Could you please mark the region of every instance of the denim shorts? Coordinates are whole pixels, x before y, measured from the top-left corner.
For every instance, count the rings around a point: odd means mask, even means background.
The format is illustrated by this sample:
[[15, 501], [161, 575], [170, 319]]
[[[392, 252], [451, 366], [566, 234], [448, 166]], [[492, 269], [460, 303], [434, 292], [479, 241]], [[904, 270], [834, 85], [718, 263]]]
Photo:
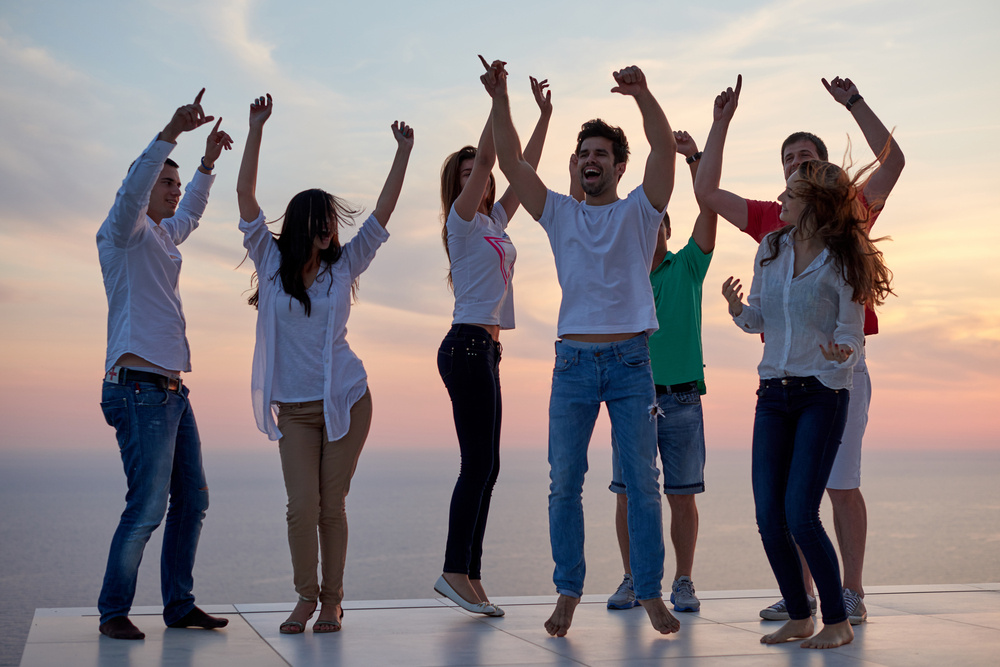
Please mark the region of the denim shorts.
[[[685, 495], [701, 493], [705, 491], [704, 470], [706, 458], [703, 413], [700, 392], [695, 388], [684, 392], [657, 393], [657, 402], [662, 413], [657, 416], [657, 442], [662, 465], [664, 494]], [[615, 447], [612, 453], [612, 481], [609, 487], [611, 491], [620, 494], [626, 493], [626, 486], [623, 482]]]

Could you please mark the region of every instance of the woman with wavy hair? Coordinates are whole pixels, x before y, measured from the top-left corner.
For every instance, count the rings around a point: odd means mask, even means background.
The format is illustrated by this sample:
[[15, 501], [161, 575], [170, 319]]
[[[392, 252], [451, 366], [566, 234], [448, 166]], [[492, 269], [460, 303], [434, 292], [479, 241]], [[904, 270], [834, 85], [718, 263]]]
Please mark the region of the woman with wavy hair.
[[[494, 205], [496, 187], [492, 171], [496, 156], [489, 117], [477, 147], [467, 146], [449, 156], [441, 169], [441, 190], [443, 219], [442, 238], [449, 261], [449, 282], [455, 294], [453, 322], [438, 351], [438, 367], [451, 399], [461, 458], [460, 472], [452, 496], [443, 573], [434, 585], [435, 590], [470, 611], [498, 617], [505, 613], [499, 606], [490, 604], [481, 580], [483, 542], [493, 487], [498, 477], [502, 403], [499, 376], [500, 349], [499, 331], [514, 328], [512, 277], [516, 251], [505, 229], [521, 202], [510, 187]], [[525, 159], [537, 167], [552, 110], [547, 81], [531, 78], [531, 88], [541, 113], [525, 151]]]
[[[758, 370], [760, 378], [753, 434], [752, 479], [757, 523], [765, 551], [786, 602], [790, 620], [778, 630], [760, 639], [769, 644], [804, 638], [803, 648], [834, 648], [854, 639], [844, 605], [837, 555], [819, 519], [819, 507], [845, 425], [853, 370], [863, 346], [864, 305], [879, 306], [891, 291], [891, 273], [868, 235], [868, 211], [857, 201], [864, 184], [857, 183], [874, 165], [862, 169], [852, 180], [842, 168], [827, 162], [807, 161], [791, 174], [781, 197], [781, 219], [787, 225], [763, 239], [755, 261], [753, 282], [744, 306], [740, 280], [730, 277], [722, 287], [735, 323], [747, 333], [764, 333], [765, 348]], [[821, 602], [823, 628], [816, 635], [795, 545], [800, 548], [814, 577]]]
[[[258, 428], [278, 444], [287, 497], [288, 538], [298, 603], [279, 631], [283, 634], [301, 634], [309, 617], [321, 606], [313, 633], [339, 632], [342, 620], [343, 579], [348, 533], [344, 501], [371, 423], [372, 403], [364, 367], [346, 342], [346, 325], [357, 280], [388, 236], [385, 228], [397, 202], [413, 142], [413, 130], [404, 123], [394, 122], [391, 127], [398, 149], [375, 208], [351, 241], [341, 245], [338, 230], [360, 212], [324, 190], [310, 189], [295, 195], [287, 206], [279, 235], [271, 233], [255, 195], [262, 130], [273, 109], [271, 95], [255, 99], [250, 108], [250, 128], [238, 177], [237, 190], [244, 244], [256, 268], [257, 289], [248, 301], [258, 310], [251, 382], [253, 407]], [[316, 576], [319, 564], [323, 580]]]

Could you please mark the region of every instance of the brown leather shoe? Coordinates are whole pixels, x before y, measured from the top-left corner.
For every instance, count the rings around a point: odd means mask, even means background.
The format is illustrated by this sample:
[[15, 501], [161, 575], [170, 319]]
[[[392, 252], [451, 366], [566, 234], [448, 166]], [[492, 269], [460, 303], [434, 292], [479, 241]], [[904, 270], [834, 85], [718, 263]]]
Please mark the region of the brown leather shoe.
[[216, 629], [224, 627], [228, 625], [229, 619], [221, 617], [214, 617], [209, 615], [196, 606], [178, 621], [167, 625], [171, 628], [193, 628]]

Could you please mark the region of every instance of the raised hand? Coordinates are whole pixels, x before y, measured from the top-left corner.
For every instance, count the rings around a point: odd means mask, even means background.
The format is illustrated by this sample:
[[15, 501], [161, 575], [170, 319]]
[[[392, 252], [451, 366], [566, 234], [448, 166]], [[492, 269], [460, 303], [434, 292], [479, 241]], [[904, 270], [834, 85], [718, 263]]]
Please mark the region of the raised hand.
[[740, 315], [743, 309], [742, 297], [743, 299], [742, 286], [739, 279], [731, 276], [724, 282], [722, 289], [722, 293], [729, 305], [729, 311], [732, 316], [736, 317]]
[[492, 64], [488, 64], [481, 54], [479, 56], [480, 60], [486, 70], [485, 74], [481, 75], [480, 79], [489, 95], [493, 98], [498, 92], [506, 95], [506, 87], [507, 73], [505, 69], [506, 61], [494, 60]]
[[251, 127], [262, 127], [270, 116], [273, 110], [273, 104], [271, 94], [266, 94], [266, 96], [259, 97], [254, 100], [250, 106], [249, 123]]
[[742, 85], [742, 75], [738, 74], [735, 90], [731, 87], [719, 94], [715, 100], [713, 111], [713, 121], [725, 120], [727, 122], [731, 120], [737, 108]]
[[398, 144], [399, 148], [408, 152], [412, 149], [414, 142], [414, 135], [413, 128], [404, 122], [398, 121], [394, 121], [391, 127], [394, 137]]
[[842, 346], [829, 341], [828, 347], [821, 344], [819, 346], [825, 359], [838, 363], [842, 363], [848, 359], [853, 352], [852, 348], [846, 345]]
[[211, 169], [221, 154], [223, 150], [231, 150], [233, 145], [233, 139], [224, 131], [220, 130], [222, 119], [221, 116], [208, 136], [206, 142], [206, 149], [203, 161], [203, 166], [207, 169]]
[[848, 78], [843, 78], [837, 76], [829, 83], [824, 77], [821, 81], [826, 89], [837, 102], [846, 106], [852, 96], [860, 94], [855, 84]]
[[630, 66], [614, 72], [613, 76], [617, 85], [611, 89], [611, 93], [619, 93], [624, 95], [637, 96], [648, 88], [647, 87], [645, 76], [639, 67], [635, 66]]
[[195, 129], [208, 122], [214, 120], [214, 116], [206, 116], [201, 105], [201, 99], [206, 89], [202, 88], [192, 104], [181, 106], [175, 111], [173, 116], [158, 137], [162, 140], [174, 143], [181, 133]]
[[698, 152], [697, 144], [687, 131], [675, 131], [673, 133], [677, 147], [677, 152], [687, 157], [690, 157]]
[[547, 79], [540, 81], [533, 77], [529, 76], [531, 87], [536, 103], [543, 114], [551, 114], [552, 110], [551, 95], [551, 90], [546, 90], [549, 86]]

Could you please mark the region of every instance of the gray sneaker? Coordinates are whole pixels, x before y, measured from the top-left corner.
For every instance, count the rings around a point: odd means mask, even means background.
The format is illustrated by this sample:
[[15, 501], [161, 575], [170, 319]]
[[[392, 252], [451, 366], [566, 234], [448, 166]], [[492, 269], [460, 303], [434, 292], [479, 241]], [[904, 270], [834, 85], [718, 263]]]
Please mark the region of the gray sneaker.
[[634, 589], [633, 581], [630, 574], [625, 574], [622, 582], [614, 594], [608, 598], [607, 607], [610, 609], [630, 609], [640, 604], [636, 599]]
[[687, 576], [683, 576], [672, 582], [670, 600], [673, 605], [674, 610], [680, 612], [693, 612], [700, 610], [700, 601], [695, 594], [695, 589], [692, 580]]
[[845, 608], [848, 615], [848, 619], [851, 625], [857, 625], [866, 621], [867, 617], [867, 611], [862, 598], [859, 594], [848, 588], [844, 588], [843, 592]]
[[[762, 619], [776, 621], [785, 621], [789, 620], [789, 616], [784, 597], [777, 602], [766, 608], [761, 610], [759, 614]], [[817, 605], [817, 601], [815, 597], [807, 594], [808, 601], [812, 615], [816, 615]]]

